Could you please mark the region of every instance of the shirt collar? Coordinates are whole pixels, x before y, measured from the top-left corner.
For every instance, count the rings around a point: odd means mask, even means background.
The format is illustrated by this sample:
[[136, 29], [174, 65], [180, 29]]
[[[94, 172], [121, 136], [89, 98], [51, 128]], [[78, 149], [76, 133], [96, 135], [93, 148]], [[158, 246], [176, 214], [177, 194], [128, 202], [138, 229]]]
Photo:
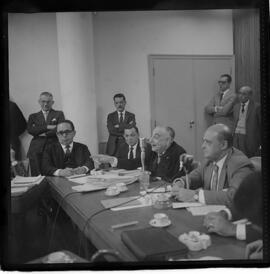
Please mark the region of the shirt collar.
[[[66, 145], [60, 144], [64, 152], [66, 151]], [[71, 152], [73, 148], [73, 142], [69, 144], [70, 148], [69, 148]]]
[[223, 93], [222, 91], [223, 94], [223, 98], [229, 90], [228, 88], [227, 90], [226, 89]]
[[244, 103], [241, 102], [241, 107], [243, 103], [245, 108], [249, 105], [250, 100], [249, 100]]
[[213, 163], [216, 164], [219, 168], [219, 170], [220, 172], [223, 167], [225, 161], [228, 155], [228, 152], [224, 157], [219, 160], [219, 161]]
[[[126, 113], [125, 109], [122, 113], [124, 118], [125, 115], [125, 111]], [[118, 114], [119, 118], [120, 117], [120, 113], [122, 112], [118, 111], [117, 110]]]
[[50, 110], [47, 111], [41, 110], [44, 116], [44, 114], [49, 114]]
[[[133, 146], [133, 151], [137, 149], [138, 142], [134, 145]], [[131, 147], [129, 144], [129, 151]]]

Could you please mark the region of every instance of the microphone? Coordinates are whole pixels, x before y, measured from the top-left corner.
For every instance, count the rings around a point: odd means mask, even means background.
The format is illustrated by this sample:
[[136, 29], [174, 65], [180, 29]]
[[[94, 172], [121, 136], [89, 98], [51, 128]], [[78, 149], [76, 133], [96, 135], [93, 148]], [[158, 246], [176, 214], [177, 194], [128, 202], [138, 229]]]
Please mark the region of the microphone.
[[186, 153], [182, 154], [181, 154], [179, 158], [179, 171], [181, 171], [183, 170], [185, 174], [186, 186], [187, 189], [189, 189], [189, 185], [188, 170], [190, 170], [193, 160], [193, 155], [185, 154]]
[[145, 150], [146, 138], [139, 138], [141, 151], [141, 157], [142, 171], [145, 171]]

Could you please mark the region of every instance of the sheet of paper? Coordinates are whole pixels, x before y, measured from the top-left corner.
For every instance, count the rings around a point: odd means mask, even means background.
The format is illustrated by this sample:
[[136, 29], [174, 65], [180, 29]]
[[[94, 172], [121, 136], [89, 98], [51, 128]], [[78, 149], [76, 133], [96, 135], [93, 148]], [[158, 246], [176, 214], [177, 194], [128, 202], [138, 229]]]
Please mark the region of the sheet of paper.
[[238, 224], [251, 224], [251, 222], [250, 222], [246, 219], [239, 219], [241, 220], [234, 221], [233, 224], [237, 225]]
[[227, 207], [223, 205], [203, 205], [205, 206], [192, 207], [188, 207], [187, 210], [190, 211], [193, 216], [200, 216], [205, 215], [211, 212], [217, 212], [225, 209]]
[[195, 207], [202, 206], [202, 204], [197, 202], [174, 202], [176, 203], [172, 203], [172, 207], [175, 209], [180, 208]]
[[105, 189], [107, 188], [101, 185], [97, 185], [91, 184], [86, 183], [86, 184], [79, 185], [77, 186], [73, 186], [72, 189], [79, 192], [88, 192], [95, 191]]
[[30, 188], [28, 187], [13, 187], [15, 188], [11, 188], [11, 194], [17, 193], [21, 193], [25, 192]]
[[39, 176], [34, 177], [30, 177], [16, 176], [11, 182], [14, 184], [20, 184], [33, 183], [38, 184], [46, 177], [44, 176], [39, 175]]

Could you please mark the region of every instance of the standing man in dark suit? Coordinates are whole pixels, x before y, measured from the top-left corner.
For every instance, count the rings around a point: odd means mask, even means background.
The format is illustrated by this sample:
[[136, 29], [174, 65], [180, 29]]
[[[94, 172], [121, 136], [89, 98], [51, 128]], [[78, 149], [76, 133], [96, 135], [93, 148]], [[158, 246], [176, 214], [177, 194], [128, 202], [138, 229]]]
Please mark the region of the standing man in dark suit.
[[188, 174], [188, 183], [185, 176], [175, 179], [172, 191], [178, 200], [185, 202], [191, 202], [196, 201], [205, 204], [211, 204], [226, 205], [230, 210], [232, 207], [232, 202], [235, 194], [243, 179], [254, 170], [252, 163], [243, 153], [232, 146], [233, 142], [233, 138], [231, 130], [223, 124], [217, 124], [209, 127], [206, 131], [203, 138], [202, 148], [205, 160], [199, 167]]
[[219, 92], [213, 97], [205, 108], [206, 113], [212, 116], [213, 118], [213, 124], [221, 123], [227, 125], [232, 131], [233, 127], [233, 107], [235, 103], [237, 97], [234, 91], [231, 90], [230, 87], [232, 80], [231, 76], [227, 74], [224, 74], [220, 76], [220, 80], [218, 81], [219, 87]]
[[66, 177], [77, 174], [83, 174], [87, 173], [94, 168], [94, 164], [92, 159], [90, 157], [91, 155], [86, 145], [79, 143], [73, 141], [74, 137], [76, 133], [73, 123], [69, 120], [64, 120], [57, 125], [57, 129], [56, 134], [57, 134], [58, 142], [47, 145], [44, 152], [42, 159], [42, 174], [49, 176], [59, 176]]
[[244, 86], [240, 88], [238, 95], [239, 101], [236, 105], [235, 103], [233, 110], [234, 120], [234, 137], [233, 142], [234, 146], [243, 152], [249, 157], [254, 157], [261, 144], [261, 122], [260, 105], [252, 100], [252, 89], [248, 86]]
[[57, 142], [56, 131], [56, 125], [65, 119], [62, 111], [55, 111], [52, 107], [54, 103], [52, 94], [48, 92], [41, 92], [39, 99], [39, 103], [41, 107], [41, 111], [34, 113], [29, 116], [27, 127], [28, 133], [32, 135], [33, 137], [31, 141], [27, 156], [28, 156], [30, 162], [31, 174], [32, 176], [36, 176], [40, 174], [40, 167], [42, 154], [46, 145], [52, 143]]
[[[118, 149], [115, 156], [106, 156], [108, 155], [95, 156], [96, 160], [101, 164], [108, 163], [113, 167], [125, 169], [130, 170], [136, 169], [142, 166], [141, 159], [141, 149], [139, 139], [139, 131], [137, 127], [132, 125], [124, 129], [124, 133], [125, 143], [121, 144]], [[149, 162], [149, 157], [151, 153], [151, 148], [150, 144], [144, 144], [145, 148], [145, 163]]]
[[10, 144], [15, 153], [15, 160], [21, 160], [21, 145], [19, 137], [26, 129], [26, 121], [21, 111], [15, 102], [9, 101], [9, 105], [10, 123]]
[[[175, 177], [177, 173], [178, 175], [180, 164], [180, 156], [186, 152], [183, 147], [177, 144], [174, 140], [175, 135], [175, 131], [171, 127], [167, 127], [157, 126], [153, 131], [150, 141], [152, 152], [146, 164], [146, 169], [151, 172], [151, 177], [160, 177], [166, 181], [171, 182]], [[185, 175], [182, 172], [181, 175]]]
[[126, 99], [124, 95], [121, 93], [117, 93], [113, 98], [116, 111], [111, 113], [107, 116], [107, 127], [109, 132], [109, 136], [107, 144], [106, 153], [109, 155], [113, 156], [117, 153], [118, 148], [121, 144], [125, 143], [125, 140], [123, 136], [125, 128], [131, 125], [136, 125], [135, 115], [125, 110], [126, 103]]

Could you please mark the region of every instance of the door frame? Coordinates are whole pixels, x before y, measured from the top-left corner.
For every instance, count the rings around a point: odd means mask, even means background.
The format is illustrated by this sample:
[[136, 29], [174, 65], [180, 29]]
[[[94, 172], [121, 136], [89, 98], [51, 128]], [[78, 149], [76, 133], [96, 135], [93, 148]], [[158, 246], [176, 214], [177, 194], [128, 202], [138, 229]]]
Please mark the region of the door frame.
[[[155, 99], [154, 92], [155, 88], [154, 81], [154, 77], [155, 73], [153, 64], [155, 60], [164, 59], [190, 59], [188, 60], [197, 59], [195, 60], [202, 59], [230, 59], [232, 62], [232, 68], [230, 72], [230, 74], [232, 77], [232, 86], [235, 91], [235, 57], [233, 54], [217, 55], [185, 55], [163, 54], [149, 54], [148, 57], [148, 64], [149, 82], [149, 86], [150, 108], [150, 122], [151, 132], [152, 132], [156, 125], [156, 120], [155, 107], [154, 109], [155, 103]], [[196, 114], [196, 109], [195, 111], [195, 116]]]

